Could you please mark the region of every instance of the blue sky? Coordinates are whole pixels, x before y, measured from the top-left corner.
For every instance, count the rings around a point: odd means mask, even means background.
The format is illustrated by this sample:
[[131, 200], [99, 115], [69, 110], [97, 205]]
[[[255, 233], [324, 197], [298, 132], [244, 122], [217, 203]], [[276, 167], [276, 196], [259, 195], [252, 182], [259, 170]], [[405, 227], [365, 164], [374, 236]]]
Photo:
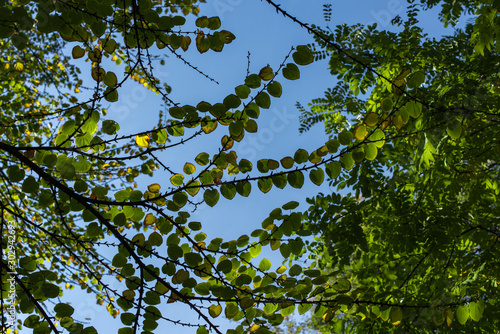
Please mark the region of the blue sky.
[[[195, 105], [202, 100], [213, 103], [222, 101], [225, 96], [234, 92], [234, 87], [243, 83], [246, 73], [248, 52], [250, 52], [250, 72], [255, 73], [268, 64], [275, 70], [293, 46], [311, 43], [313, 38], [296, 24], [276, 13], [274, 9], [264, 1], [216, 0], [201, 5], [200, 15], [219, 16], [222, 21], [222, 28], [234, 33], [237, 37], [231, 44], [226, 45], [222, 53], [208, 52], [200, 56], [193, 45], [186, 53], [180, 52], [187, 60], [221, 84], [215, 84], [173, 57], [166, 58], [166, 66], [157, 69], [156, 75], [173, 87], [171, 99], [181, 104]], [[238, 156], [255, 162], [263, 158], [273, 158], [277, 160], [293, 153], [300, 147], [310, 151], [323, 145], [326, 139], [322, 126], [317, 126], [307, 133], [299, 136], [298, 112], [294, 106], [297, 101], [305, 105], [313, 98], [321, 97], [326, 89], [334, 85], [334, 79], [329, 73], [325, 60], [301, 68], [301, 79], [293, 82], [277, 77], [283, 86], [282, 98], [272, 100], [271, 109], [261, 111], [261, 117], [258, 121], [259, 131], [255, 134], [247, 134], [243, 142], [235, 145], [234, 150], [240, 152]], [[209, 239], [221, 237], [227, 240], [236, 238], [242, 234], [250, 234], [273, 209], [293, 199], [305, 204], [305, 198], [313, 196], [320, 192], [331, 192], [326, 183], [319, 187], [313, 185], [306, 179], [306, 185], [299, 190], [287, 186], [284, 190], [274, 188], [267, 194], [262, 194], [255, 185], [249, 198], [236, 197], [230, 201], [222, 198], [214, 208], [203, 206], [192, 214], [192, 220], [201, 221]], [[108, 116], [119, 121], [122, 135], [150, 129], [156, 125], [161, 100], [135, 84], [128, 84], [119, 92], [122, 100], [110, 106]], [[406, 2], [401, 0], [377, 1], [362, 0], [358, 1], [330, 1], [333, 10], [331, 27], [341, 23], [378, 23], [380, 29], [388, 28], [390, 20], [397, 15], [404, 15]], [[178, 170], [188, 161], [192, 162], [198, 153], [205, 151], [211, 155], [217, 152], [223, 129], [206, 136], [198, 137], [195, 141], [161, 155], [164, 162]], [[96, 307], [93, 295], [84, 295], [72, 301], [76, 318], [90, 318], [89, 322], [101, 332], [115, 332], [120, 326], [119, 320], [113, 320], [102, 307]], [[325, 1], [288, 0], [281, 7], [302, 21], [324, 26], [322, 8]], [[193, 313], [175, 303], [159, 307], [170, 318], [198, 322]], [[158, 183], [166, 188], [169, 184], [169, 174], [159, 170], [152, 179], [143, 179], [139, 187], [144, 188], [151, 183]], [[162, 322], [158, 331], [173, 334], [195, 333], [195, 330]], [[441, 24], [428, 18], [423, 23], [434, 33], [442, 31]], [[232, 325], [221, 317], [216, 320], [224, 331]], [[280, 258], [275, 255], [269, 255], [275, 269], [280, 263]], [[74, 297], [72, 290], [66, 297]]]

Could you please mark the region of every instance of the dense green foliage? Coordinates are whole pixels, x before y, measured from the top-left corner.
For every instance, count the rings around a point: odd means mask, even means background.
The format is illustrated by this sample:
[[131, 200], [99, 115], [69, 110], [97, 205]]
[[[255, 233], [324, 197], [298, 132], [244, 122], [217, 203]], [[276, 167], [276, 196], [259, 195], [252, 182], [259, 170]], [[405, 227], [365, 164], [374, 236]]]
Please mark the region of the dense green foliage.
[[[322, 194], [310, 200], [311, 206], [306, 215], [313, 233], [321, 234], [320, 240], [312, 247], [318, 267], [323, 271], [335, 273], [330, 280], [348, 279], [352, 285], [349, 295], [352, 307], [334, 306], [329, 310], [345, 312], [342, 317], [336, 317], [326, 326], [314, 319], [311, 326], [327, 332], [424, 333], [444, 332], [495, 333], [500, 329], [498, 290], [500, 249], [499, 244], [500, 233], [498, 199], [499, 191], [500, 131], [499, 124], [500, 90], [498, 42], [494, 31], [485, 27], [485, 16], [497, 22], [497, 8], [491, 3], [479, 4], [470, 2], [467, 12], [476, 14], [463, 29], [456, 29], [453, 35], [437, 39], [426, 36], [419, 25], [419, 5], [409, 6], [406, 19], [394, 18], [392, 31], [380, 31], [373, 27], [339, 25], [333, 31], [317, 37], [318, 56], [329, 56], [329, 69], [340, 81], [324, 97], [313, 101], [309, 110], [302, 109], [303, 130], [321, 121], [332, 136], [349, 127], [360, 139], [351, 147], [353, 159], [360, 162], [331, 182], [338, 190], [348, 188], [349, 195]], [[444, 3], [441, 16], [445, 22], [460, 17], [460, 10]], [[378, 143], [380, 153], [373, 159], [368, 146]], [[382, 129], [385, 139], [376, 142], [374, 137]], [[338, 47], [350, 51], [338, 53]]]
[[[183, 58], [183, 52], [221, 52], [235, 37], [218, 18], [201, 16], [196, 1], [79, 1], [13, 0], [0, 7], [1, 84], [0, 109], [0, 200], [2, 244], [2, 327], [7, 330], [32, 328], [34, 332], [96, 333], [95, 328], [74, 317], [74, 307], [66, 301], [76, 286], [86, 291], [121, 324], [118, 334], [162, 332], [160, 324], [190, 326], [195, 333], [220, 332], [216, 318], [222, 314], [237, 322], [228, 333], [269, 333], [295, 311], [312, 314], [326, 324], [326, 331], [356, 330], [428, 332], [439, 330], [498, 331], [497, 283], [499, 250], [497, 162], [499, 157], [498, 104], [498, 63], [495, 3], [468, 2], [456, 8], [455, 2], [444, 1], [443, 20], [451, 23], [465, 11], [479, 14], [476, 24], [440, 40], [426, 39], [418, 25], [416, 5], [410, 5], [407, 19], [396, 20], [402, 32], [377, 31], [375, 27], [338, 27], [333, 33], [305, 25], [271, 1], [266, 1], [273, 9], [315, 35], [317, 48], [299, 45], [274, 69], [265, 65], [256, 73], [251, 73], [220, 102], [197, 101], [185, 106], [169, 99], [170, 86], [155, 76], [155, 70], [165, 63], [154, 55], [164, 52], [180, 58], [186, 66], [198, 69]], [[298, 147], [294, 156], [260, 159], [255, 165], [238, 157], [238, 143], [257, 130], [260, 112], [283, 94], [279, 80], [297, 80], [315, 57], [330, 57], [330, 69], [341, 81], [304, 115], [304, 128], [324, 120], [332, 138], [311, 153]], [[311, 200], [312, 207], [305, 215], [298, 211], [299, 202], [289, 202], [272, 211], [259, 228], [234, 240], [207, 239], [202, 222], [193, 221], [189, 213], [202, 202], [215, 207], [221, 198], [248, 197], [253, 189], [266, 194], [272, 188], [301, 188], [306, 181], [320, 186], [327, 179], [340, 190], [349, 187], [352, 195], [326, 194]], [[120, 91], [131, 80], [161, 96], [167, 107], [159, 107], [160, 118], [156, 127], [141, 133], [121, 133], [118, 121], [109, 116], [121, 98]], [[216, 137], [217, 145], [195, 157], [178, 157], [172, 166], [164, 153], [180, 145], [195, 145], [198, 138]], [[188, 323], [171, 318], [167, 306], [186, 305], [193, 315]], [[273, 264], [267, 258], [255, 260], [264, 248], [280, 252], [284, 264]], [[171, 181], [168, 185], [143, 181], [161, 171]]]

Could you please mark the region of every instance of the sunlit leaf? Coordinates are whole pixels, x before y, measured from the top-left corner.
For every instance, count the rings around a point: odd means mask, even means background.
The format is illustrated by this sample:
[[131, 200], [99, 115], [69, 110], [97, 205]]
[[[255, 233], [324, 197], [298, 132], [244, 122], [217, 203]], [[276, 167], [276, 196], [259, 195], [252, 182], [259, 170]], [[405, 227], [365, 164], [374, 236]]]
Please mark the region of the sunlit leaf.
[[403, 318], [403, 313], [400, 307], [393, 307], [390, 312], [390, 323], [391, 321], [392, 325], [396, 325], [400, 324]]
[[222, 306], [220, 305], [211, 305], [209, 308], [209, 313], [211, 317], [215, 318], [219, 316], [222, 311]]
[[136, 140], [137, 145], [138, 145], [141, 147], [148, 147], [149, 145], [150, 136], [147, 134], [143, 135], [137, 135], [135, 140]]

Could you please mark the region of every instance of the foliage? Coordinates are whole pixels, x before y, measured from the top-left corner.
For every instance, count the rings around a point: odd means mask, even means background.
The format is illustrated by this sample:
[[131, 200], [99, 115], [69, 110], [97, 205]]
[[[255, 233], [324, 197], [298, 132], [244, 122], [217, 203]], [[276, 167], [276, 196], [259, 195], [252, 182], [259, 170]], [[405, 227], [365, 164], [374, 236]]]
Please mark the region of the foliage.
[[[344, 193], [322, 194], [308, 200], [311, 205], [306, 214], [310, 230], [321, 237], [310, 247], [315, 265], [329, 277], [330, 285], [348, 279], [352, 285], [344, 298], [351, 301], [350, 305], [332, 305], [324, 315], [325, 323], [313, 318], [307, 328], [338, 333], [390, 333], [481, 332], [496, 333], [500, 328], [498, 308], [499, 255], [498, 188], [500, 154], [498, 37], [484, 20], [498, 21], [497, 8], [492, 2], [466, 2], [464, 9], [456, 2], [440, 1], [443, 5], [440, 17], [446, 23], [456, 21], [464, 11], [476, 15], [463, 29], [456, 29], [454, 34], [437, 39], [428, 37], [419, 25], [419, 5], [409, 4], [406, 19], [394, 18], [392, 30], [377, 30], [376, 26], [342, 25], [316, 35], [317, 57], [328, 54], [330, 70], [340, 81], [322, 97], [313, 101], [309, 111], [302, 107], [302, 127], [304, 131], [321, 121], [333, 139], [342, 140], [340, 131], [350, 131], [356, 140], [348, 146], [354, 161], [340, 161], [351, 169], [330, 180], [332, 186]], [[425, 1], [424, 9], [434, 6], [439, 1]], [[318, 299], [327, 298], [331, 294], [320, 293]]]
[[[63, 2], [14, 0], [0, 8], [0, 32], [2, 52], [0, 154], [2, 246], [6, 254], [2, 259], [2, 328], [32, 329], [36, 332], [96, 333], [96, 329], [73, 317], [74, 307], [64, 301], [74, 287], [81, 287], [122, 324], [117, 333], [159, 332], [159, 323], [192, 327], [197, 333], [220, 332], [215, 319], [222, 315], [237, 322], [228, 333], [269, 333], [295, 311], [301, 314], [309, 312], [335, 325], [348, 320], [361, 330], [365, 326], [400, 328], [404, 326], [429, 327], [428, 317], [453, 324], [451, 330], [460, 331], [456, 319], [468, 329], [497, 329], [496, 300], [492, 292], [496, 283], [498, 262], [496, 213], [498, 144], [496, 82], [495, 35], [484, 36], [484, 29], [457, 32], [457, 36], [439, 41], [424, 40], [412, 10], [401, 34], [375, 31], [375, 26], [353, 39], [347, 27], [339, 27], [333, 35], [300, 22], [270, 0], [266, 3], [316, 36], [319, 46], [331, 52], [331, 66], [345, 87], [337, 93], [352, 110], [334, 122], [337, 135], [311, 152], [298, 148], [293, 156], [260, 159], [255, 165], [238, 157], [236, 142], [245, 141], [245, 134], [256, 132], [261, 109], [267, 109], [282, 93], [281, 79], [298, 80], [303, 67], [314, 61], [311, 47], [298, 45], [276, 66], [266, 65], [256, 73], [251, 73], [219, 103], [197, 101], [183, 106], [169, 98], [170, 86], [156, 77], [154, 69], [164, 64], [157, 54], [165, 51], [207, 76], [183, 57], [183, 52], [219, 52], [236, 37], [216, 17], [201, 16], [196, 1], [67, 1]], [[339, 188], [350, 186], [355, 196], [320, 195], [305, 218], [297, 209], [299, 202], [289, 202], [273, 210], [259, 228], [234, 240], [208, 239], [202, 225], [187, 213], [202, 203], [215, 207], [221, 198], [248, 197], [253, 188], [265, 194], [272, 188], [301, 188], [306, 181], [320, 186], [328, 176]], [[164, 103], [157, 126], [145, 132], [121, 134], [118, 121], [108, 116], [121, 98], [121, 88], [132, 80], [162, 97]], [[196, 145], [196, 139], [216, 136], [218, 144], [207, 152], [200, 152], [194, 159], [180, 156], [181, 168], [165, 157], [177, 145]], [[162, 306], [186, 305], [193, 314], [188, 324], [171, 318]], [[278, 251], [287, 261], [277, 265], [265, 258], [256, 260], [263, 248]], [[143, 181], [161, 171], [168, 175], [169, 185]], [[484, 46], [469, 47], [474, 32]], [[354, 100], [360, 92], [370, 94], [366, 101]], [[309, 256], [315, 261], [303, 266], [300, 258]], [[12, 313], [24, 314], [12, 325]], [[468, 100], [471, 91], [483, 98]], [[312, 244], [312, 233], [323, 233]]]

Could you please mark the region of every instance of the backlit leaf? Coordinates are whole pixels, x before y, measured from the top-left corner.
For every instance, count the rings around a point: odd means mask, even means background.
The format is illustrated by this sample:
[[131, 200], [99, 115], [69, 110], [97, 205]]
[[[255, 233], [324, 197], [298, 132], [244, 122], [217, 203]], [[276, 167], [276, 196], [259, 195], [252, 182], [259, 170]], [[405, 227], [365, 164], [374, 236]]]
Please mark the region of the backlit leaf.
[[143, 135], [137, 135], [136, 138], [136, 142], [138, 146], [143, 147], [148, 147], [149, 145], [150, 136], [147, 134]]
[[393, 307], [390, 312], [390, 323], [391, 321], [392, 325], [396, 325], [400, 324], [403, 318], [403, 313], [400, 307]]
[[312, 51], [306, 46], [304, 45], [301, 45], [297, 46], [296, 50], [292, 55], [292, 57], [294, 61], [297, 65], [307, 65], [313, 62], [314, 59]]
[[296, 80], [300, 78], [300, 72], [298, 68], [295, 64], [291, 63], [288, 63], [282, 70], [283, 75], [286, 79], [291, 80]]
[[271, 67], [267, 66], [263, 68], [262, 68], [259, 73], [259, 76], [262, 80], [267, 81], [271, 80], [273, 78], [274, 74], [274, 72]]
[[215, 318], [219, 316], [222, 311], [222, 306], [220, 305], [211, 305], [209, 308], [209, 313], [211, 317]]
[[219, 197], [219, 193], [217, 189], [206, 189], [203, 196], [206, 203], [211, 207], [212, 207], [218, 202], [220, 195]]

